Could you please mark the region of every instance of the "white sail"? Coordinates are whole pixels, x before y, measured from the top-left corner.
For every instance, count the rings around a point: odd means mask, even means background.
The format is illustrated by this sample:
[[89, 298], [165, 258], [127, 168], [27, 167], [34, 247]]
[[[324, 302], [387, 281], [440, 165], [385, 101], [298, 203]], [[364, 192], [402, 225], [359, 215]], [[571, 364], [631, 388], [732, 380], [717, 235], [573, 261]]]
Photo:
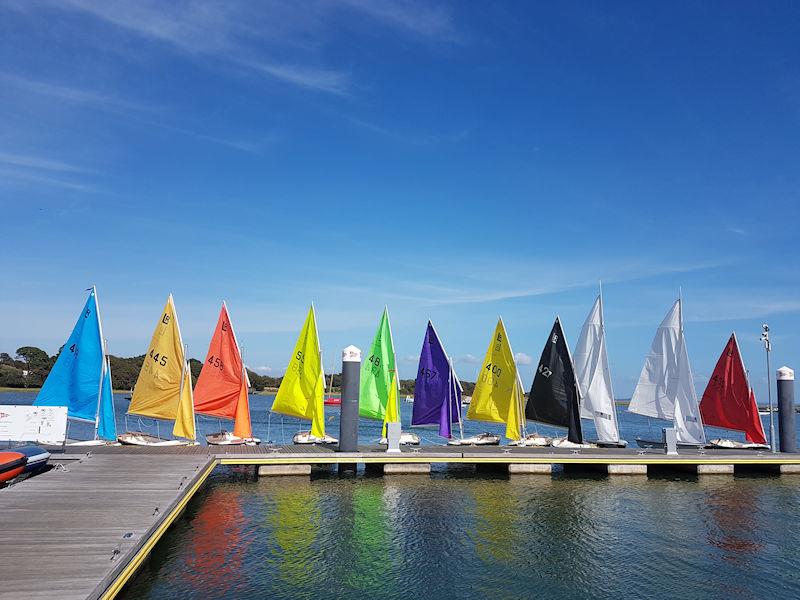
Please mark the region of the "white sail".
[[602, 308], [602, 298], [598, 296], [583, 326], [575, 349], [574, 358], [575, 369], [581, 393], [580, 404], [580, 417], [594, 421], [599, 441], [616, 443], [620, 441], [611, 379], [606, 349]]
[[704, 443], [704, 435], [698, 402], [692, 378], [683, 332], [681, 314], [681, 301], [679, 298], [674, 304], [658, 328], [628, 408], [629, 412], [660, 419], [673, 420], [677, 431], [678, 441], [684, 443]]

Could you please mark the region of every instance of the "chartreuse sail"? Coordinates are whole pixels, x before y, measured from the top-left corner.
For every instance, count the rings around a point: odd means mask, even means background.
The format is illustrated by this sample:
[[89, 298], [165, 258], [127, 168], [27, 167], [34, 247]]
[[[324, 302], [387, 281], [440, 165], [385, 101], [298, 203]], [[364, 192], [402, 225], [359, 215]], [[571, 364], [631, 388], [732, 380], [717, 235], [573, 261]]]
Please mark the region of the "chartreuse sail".
[[514, 358], [503, 322], [501, 317], [498, 322], [477, 379], [467, 414], [467, 417], [473, 420], [506, 424], [506, 438], [517, 440], [521, 438], [522, 418], [521, 406], [524, 395], [520, 382]]
[[68, 339], [62, 348], [55, 363], [34, 402], [38, 406], [67, 406], [69, 418], [95, 423], [96, 435], [112, 440], [116, 439], [110, 375], [110, 371], [107, 367], [96, 288], [92, 287], [88, 298]]
[[325, 434], [324, 409], [323, 399], [324, 389], [324, 376], [315, 313], [312, 305], [296, 343], [292, 356], [272, 406], [272, 411], [312, 421], [311, 435], [317, 438], [323, 438]]
[[359, 412], [360, 416], [376, 420], [385, 420], [389, 401], [390, 389], [395, 386], [396, 368], [394, 347], [389, 319], [388, 308], [385, 307], [366, 360], [362, 362], [360, 377]]
[[191, 376], [185, 354], [172, 295], [170, 294], [154, 332], [133, 392], [128, 413], [158, 419], [174, 420], [173, 435], [192, 440], [196, 439], [191, 380]]

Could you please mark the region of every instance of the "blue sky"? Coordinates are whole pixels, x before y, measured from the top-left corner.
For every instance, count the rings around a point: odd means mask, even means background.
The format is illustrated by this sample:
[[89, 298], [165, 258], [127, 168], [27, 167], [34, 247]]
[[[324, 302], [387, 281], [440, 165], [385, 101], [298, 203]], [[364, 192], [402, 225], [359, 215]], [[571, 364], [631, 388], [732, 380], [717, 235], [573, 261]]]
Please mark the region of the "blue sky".
[[227, 300], [250, 366], [264, 373], [281, 374], [310, 301], [315, 301], [327, 367], [348, 343], [367, 347], [385, 303], [390, 309], [402, 376], [413, 377], [427, 318], [433, 319], [462, 377], [473, 381], [499, 314], [504, 319], [527, 386], [555, 314], [560, 314], [572, 344], [603, 279], [608, 341], [617, 396], [629, 397], [656, 327], [682, 286], [688, 345], [700, 392], [731, 330], [736, 330], [760, 397], [765, 397], [766, 368], [758, 337], [762, 321], [771, 323], [774, 343], [773, 366], [800, 365], [800, 275], [797, 228], [800, 209], [800, 8], [796, 3], [656, 2], [483, 3], [382, 0], [319, 0], [307, 2], [154, 2], [5, 0], [0, 6], [0, 232], [4, 253], [0, 299], [0, 351], [32, 343], [54, 352], [67, 336], [90, 284], [97, 284], [111, 353], [128, 355], [143, 353], [167, 293], [173, 292], [190, 354], [203, 358], [222, 298]]

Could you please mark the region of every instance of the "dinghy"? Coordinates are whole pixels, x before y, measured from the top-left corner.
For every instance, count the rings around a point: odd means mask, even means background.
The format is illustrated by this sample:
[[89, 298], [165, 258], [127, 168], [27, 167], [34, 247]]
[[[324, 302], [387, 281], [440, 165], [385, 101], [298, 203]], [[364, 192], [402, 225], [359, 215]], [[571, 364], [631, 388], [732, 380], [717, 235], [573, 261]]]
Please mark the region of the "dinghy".
[[154, 332], [137, 380], [127, 414], [156, 419], [157, 428], [160, 420], [173, 421], [173, 436], [180, 439], [164, 440], [158, 435], [154, 436], [140, 432], [127, 432], [118, 438], [121, 443], [131, 445], [155, 446], [196, 445], [196, 428], [192, 393], [191, 376], [172, 295], [170, 294]]
[[[398, 399], [399, 385], [395, 353], [388, 310], [385, 306], [383, 313], [371, 345], [368, 359], [362, 362], [360, 376], [359, 403], [359, 415], [365, 418], [382, 421], [382, 432], [378, 444], [387, 444], [387, 423], [392, 422], [400, 422]], [[401, 443], [419, 445], [419, 437], [415, 434], [401, 432]]]
[[311, 421], [311, 430], [298, 432], [293, 438], [294, 444], [335, 444], [339, 441], [325, 433], [324, 397], [324, 373], [314, 307], [312, 303], [294, 348], [292, 355], [271, 408], [272, 412]]
[[616, 408], [606, 348], [602, 291], [601, 291], [584, 323], [576, 345], [574, 356], [575, 373], [579, 385], [580, 397], [580, 416], [584, 419], [592, 419], [598, 438], [593, 442], [600, 447], [626, 447], [628, 442], [620, 439]]
[[700, 402], [700, 410], [704, 424], [711, 426], [745, 432], [746, 443], [725, 439], [714, 439], [708, 444], [712, 447], [746, 449], [769, 449], [754, 394], [749, 382], [735, 333], [732, 333], [716, 364]]
[[[499, 318], [477, 378], [466, 418], [473, 420], [494, 423], [504, 423], [506, 427], [505, 434], [508, 439], [515, 441], [522, 439], [522, 416], [524, 395], [514, 357], [502, 318]], [[498, 444], [500, 440], [499, 436], [495, 436]], [[487, 442], [489, 438], [483, 437]]]
[[23, 473], [27, 460], [26, 456], [21, 453], [13, 451], [0, 451], [0, 483], [5, 483], [15, 478]]
[[249, 390], [250, 384], [233, 325], [225, 302], [223, 301], [215, 330], [204, 362], [193, 393], [195, 413], [235, 421], [232, 433], [223, 430], [206, 436], [207, 443], [213, 445], [256, 445], [261, 441], [253, 437], [249, 405]]
[[103, 337], [96, 287], [93, 286], [69, 338], [63, 346], [56, 361], [33, 404], [37, 406], [67, 406], [67, 414], [70, 421], [89, 423], [94, 426], [94, 438], [90, 440], [71, 442], [67, 445], [107, 445], [116, 443], [116, 429], [111, 378], [110, 362]]
[[530, 447], [543, 447], [550, 446], [554, 442], [552, 438], [536, 433], [531, 433], [529, 434], [525, 434], [518, 440], [509, 442], [509, 446]]
[[540, 358], [525, 408], [525, 419], [554, 426], [563, 427], [568, 430], [567, 441], [575, 447], [583, 447], [583, 439], [580, 418], [580, 393], [571, 356], [559, 317], [557, 316]]
[[[682, 299], [678, 298], [658, 328], [628, 407], [629, 411], [643, 416], [672, 421], [677, 433], [678, 448], [699, 448], [705, 446], [705, 432], [692, 376], [684, 334], [682, 311]], [[663, 441], [635, 438], [641, 448], [664, 448]]]
[[437, 425], [439, 435], [453, 442], [452, 424], [457, 423], [459, 427], [459, 439], [463, 439], [463, 427], [461, 419], [461, 409], [462, 387], [441, 341], [430, 319], [427, 326], [420, 356], [413, 400], [411, 426]]
[[[487, 432], [484, 432], [479, 434], [471, 436], [452, 439], [448, 441], [448, 445], [457, 446], [478, 446], [499, 445], [501, 440], [501, 436]], [[513, 441], [508, 443], [512, 446], [515, 442]]]

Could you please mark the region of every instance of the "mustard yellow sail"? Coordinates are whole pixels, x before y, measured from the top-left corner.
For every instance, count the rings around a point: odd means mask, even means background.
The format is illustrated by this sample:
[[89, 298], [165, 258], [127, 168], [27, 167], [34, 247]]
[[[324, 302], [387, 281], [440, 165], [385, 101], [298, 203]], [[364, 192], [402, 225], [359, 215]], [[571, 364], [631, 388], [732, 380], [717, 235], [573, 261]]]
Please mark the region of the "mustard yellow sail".
[[521, 436], [521, 422], [522, 392], [513, 355], [502, 319], [499, 319], [480, 371], [466, 417], [474, 420], [506, 424], [506, 437], [517, 441]]
[[274, 412], [312, 421], [311, 434], [320, 439], [325, 436], [324, 406], [323, 401], [324, 385], [321, 355], [314, 309], [312, 304], [296, 344], [292, 356], [272, 406]]
[[154, 332], [133, 392], [128, 412], [135, 415], [176, 421], [173, 430], [173, 435], [195, 440], [195, 430], [191, 378], [182, 342], [172, 295], [170, 294], [159, 321]]
[[397, 382], [395, 378], [395, 373], [391, 373], [391, 383], [389, 388], [387, 405], [382, 427], [382, 437], [386, 437], [387, 422], [400, 422], [397, 394]]

